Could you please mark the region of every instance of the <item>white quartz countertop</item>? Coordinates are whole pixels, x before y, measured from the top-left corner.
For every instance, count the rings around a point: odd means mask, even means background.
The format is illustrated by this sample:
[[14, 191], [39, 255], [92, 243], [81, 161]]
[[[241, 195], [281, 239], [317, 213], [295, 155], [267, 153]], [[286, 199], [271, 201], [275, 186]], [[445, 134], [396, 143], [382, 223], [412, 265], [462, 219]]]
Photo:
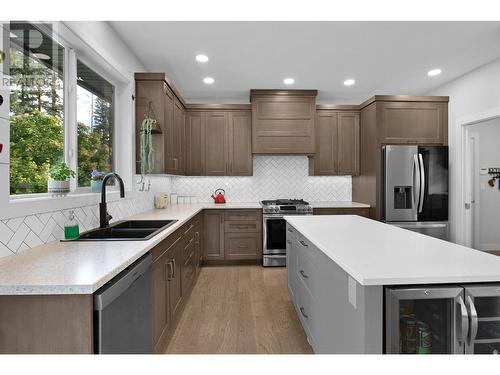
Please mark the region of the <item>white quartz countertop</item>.
[[500, 282], [500, 257], [379, 222], [359, 216], [350, 215], [322, 216], [285, 216], [286, 221], [362, 285], [388, 285], [454, 283]]
[[[239, 203], [235, 201], [224, 204], [204, 203], [195, 204], [173, 205], [165, 209], [157, 209], [133, 216], [128, 219], [160, 220], [164, 219], [179, 220], [177, 222], [148, 241], [95, 241], [51, 242], [23, 252], [17, 255], [0, 259], [0, 295], [59, 294], [90, 294], [94, 292], [176, 230], [203, 209], [261, 209], [260, 202]], [[321, 202], [322, 205], [331, 204], [326, 207], [337, 207], [336, 204], [341, 204], [341, 207], [352, 206], [351, 202]]]
[[202, 203], [186, 205], [172, 205], [165, 209], [157, 209], [133, 216], [132, 219], [170, 219], [179, 221], [174, 224], [151, 239], [146, 241], [78, 241], [66, 242], [54, 241], [23, 252], [21, 254], [0, 259], [0, 295], [55, 294], [91, 294], [98, 289], [147, 252], [203, 209], [230, 209], [261, 208], [260, 203], [231, 203], [223, 204]]

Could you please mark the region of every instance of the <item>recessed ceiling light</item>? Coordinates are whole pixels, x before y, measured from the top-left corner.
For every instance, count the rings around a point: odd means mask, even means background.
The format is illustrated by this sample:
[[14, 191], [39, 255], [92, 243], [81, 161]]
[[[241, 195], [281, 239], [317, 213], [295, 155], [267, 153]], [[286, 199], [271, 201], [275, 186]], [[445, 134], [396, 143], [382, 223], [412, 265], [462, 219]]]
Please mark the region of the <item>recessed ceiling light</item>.
[[346, 86], [351, 86], [355, 84], [355, 80], [353, 79], [347, 79], [342, 83]]
[[213, 79], [215, 78], [209, 77], [205, 77], [203, 80], [204, 83], [207, 84], [213, 84], [215, 80]]
[[195, 58], [197, 62], [203, 63], [207, 62], [209, 60], [207, 55], [201, 54], [197, 54]]
[[283, 83], [287, 85], [291, 85], [295, 83], [295, 82], [294, 78], [285, 78], [283, 81]]
[[427, 75], [433, 77], [431, 76], [436, 76], [441, 74], [442, 72], [442, 70], [438, 68], [437, 69], [433, 69], [429, 71], [428, 71]]
[[33, 53], [33, 56], [39, 59], [44, 60], [50, 60], [50, 56], [46, 55], [48, 54], [40, 53]]

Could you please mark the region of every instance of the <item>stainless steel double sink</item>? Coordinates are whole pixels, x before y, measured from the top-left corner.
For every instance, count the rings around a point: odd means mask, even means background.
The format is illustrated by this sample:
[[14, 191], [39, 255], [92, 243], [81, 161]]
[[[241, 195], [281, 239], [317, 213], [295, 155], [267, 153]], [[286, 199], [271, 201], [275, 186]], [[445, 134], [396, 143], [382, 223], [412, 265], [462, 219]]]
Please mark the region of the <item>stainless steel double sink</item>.
[[108, 227], [95, 229], [81, 233], [75, 241], [147, 241], [179, 220], [124, 220], [112, 224]]

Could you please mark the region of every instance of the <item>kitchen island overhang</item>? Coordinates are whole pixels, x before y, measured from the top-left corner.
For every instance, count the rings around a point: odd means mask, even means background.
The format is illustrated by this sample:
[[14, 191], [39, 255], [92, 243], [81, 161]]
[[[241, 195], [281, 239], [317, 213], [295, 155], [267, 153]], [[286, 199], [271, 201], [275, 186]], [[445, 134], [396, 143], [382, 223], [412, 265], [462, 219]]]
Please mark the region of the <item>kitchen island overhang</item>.
[[[393, 353], [401, 344], [401, 340], [387, 337], [386, 320], [387, 288], [400, 288], [420, 290], [423, 296], [415, 296], [415, 301], [424, 301], [425, 293], [435, 294], [434, 289], [442, 291], [443, 287], [474, 287], [489, 286], [489, 294], [496, 292], [500, 302], [500, 287], [496, 287], [495, 283], [500, 283], [500, 258], [489, 254], [357, 216], [340, 216], [285, 217], [287, 224], [287, 277], [288, 289], [304, 329], [315, 352], [320, 353]], [[467, 298], [472, 290], [463, 289], [459, 296], [462, 300], [449, 297], [441, 307], [441, 315], [446, 315], [451, 308], [454, 312], [447, 319], [447, 347], [435, 346], [440, 350], [452, 353], [473, 352], [474, 342], [467, 342], [473, 332], [477, 336], [477, 322]], [[416, 302], [420, 310], [425, 302]], [[465, 327], [465, 317], [472, 322]], [[394, 316], [392, 327], [394, 332]]]

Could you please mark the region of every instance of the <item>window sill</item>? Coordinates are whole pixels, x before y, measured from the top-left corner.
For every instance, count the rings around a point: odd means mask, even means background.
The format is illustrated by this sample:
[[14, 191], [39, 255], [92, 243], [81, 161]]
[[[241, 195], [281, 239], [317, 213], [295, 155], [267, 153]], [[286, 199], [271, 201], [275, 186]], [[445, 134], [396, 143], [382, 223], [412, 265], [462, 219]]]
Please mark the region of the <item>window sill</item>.
[[[70, 193], [65, 196], [53, 196], [47, 193], [22, 195], [16, 196], [11, 196], [5, 211], [2, 211], [1, 220], [24, 216], [42, 213], [75, 208], [86, 206], [96, 205], [100, 202], [101, 194], [88, 191], [84, 191], [80, 192], [76, 191]], [[112, 202], [120, 199], [119, 191], [116, 189], [110, 189], [107, 193], [106, 198], [107, 202]], [[125, 197], [130, 199], [133, 195], [133, 191], [127, 191]]]
[[[13, 203], [25, 201], [34, 202], [34, 201], [49, 200], [65, 199], [69, 198], [82, 197], [101, 196], [101, 193], [90, 192], [90, 188], [80, 188], [75, 191], [73, 191], [65, 195], [54, 196], [54, 195], [47, 193], [20, 194], [18, 195], [10, 195], [10, 202]], [[115, 197], [113, 196], [120, 191], [116, 187], [107, 187], [106, 192], [106, 197]]]

